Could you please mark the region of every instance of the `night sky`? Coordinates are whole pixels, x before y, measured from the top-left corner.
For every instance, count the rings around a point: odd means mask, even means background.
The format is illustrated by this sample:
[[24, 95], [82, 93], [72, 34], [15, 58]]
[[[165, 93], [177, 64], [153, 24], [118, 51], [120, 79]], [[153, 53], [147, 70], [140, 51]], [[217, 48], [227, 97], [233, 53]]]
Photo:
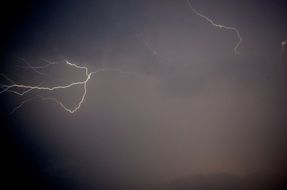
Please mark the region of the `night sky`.
[[[60, 86], [87, 79], [84, 70], [68, 65], [67, 62], [88, 68], [90, 72], [102, 70], [92, 75], [86, 84], [86, 94], [83, 102], [74, 113], [70, 113], [54, 101], [55, 99], [70, 110], [76, 108], [84, 92], [83, 85], [50, 91], [34, 89], [22, 96], [6, 91], [0, 93], [1, 156], [2, 186], [44, 189], [154, 189], [162, 190], [213, 189], [283, 189], [283, 183], [287, 175], [287, 99], [286, 83], [287, 77], [287, 45], [280, 44], [287, 40], [287, 3], [283, 0], [191, 0], [192, 7], [217, 24], [237, 28], [243, 41], [238, 48], [239, 56], [233, 50], [239, 40], [234, 31], [216, 27], [193, 11], [186, 0], [93, 0], [87, 1], [52, 0], [48, 1], [36, 1], [1, 3], [0, 68], [1, 91], [11, 84], [7, 77], [17, 84], [46, 87]], [[11, 88], [20, 92], [24, 89]]]

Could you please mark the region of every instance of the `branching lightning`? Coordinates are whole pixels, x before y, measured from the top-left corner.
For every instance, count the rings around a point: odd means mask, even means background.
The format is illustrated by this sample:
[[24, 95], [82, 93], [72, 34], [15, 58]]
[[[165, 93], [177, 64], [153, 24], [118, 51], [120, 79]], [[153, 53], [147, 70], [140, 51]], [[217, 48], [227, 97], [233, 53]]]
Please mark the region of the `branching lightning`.
[[[72, 114], [79, 110], [85, 100], [87, 93], [87, 85], [93, 75], [97, 74], [101, 72], [116, 72], [121, 74], [138, 75], [140, 74], [136, 73], [130, 72], [125, 72], [118, 69], [101, 69], [94, 71], [90, 71], [88, 67], [75, 64], [65, 60], [64, 62], [67, 66], [71, 67], [80, 71], [84, 71], [84, 80], [77, 81], [71, 82], [65, 85], [47, 86], [42, 86], [43, 82], [37, 85], [29, 85], [16, 82], [5, 75], [0, 73], [0, 77], [4, 78], [9, 84], [0, 84], [0, 94], [6, 93], [12, 93], [19, 96], [24, 96], [33, 91], [42, 92], [40, 91], [50, 92], [62, 89], [66, 89], [77, 86], [82, 88], [82, 93], [78, 101], [74, 107], [67, 106], [62, 102], [56, 98], [48, 97], [43, 97], [37, 94], [35, 97], [29, 98], [23, 101], [17, 106], [13, 109], [11, 113], [13, 113], [23, 106], [25, 104], [33, 100], [38, 99], [52, 101], [54, 102], [66, 111]], [[240, 55], [239, 50], [238, 50], [243, 40], [242, 36], [237, 28], [231, 26], [227, 26], [220, 24], [218, 24], [212, 19], [203, 14], [193, 7], [192, 0], [186, 0], [189, 7], [195, 15], [199, 16], [210, 24], [214, 27], [223, 30], [233, 31], [236, 35], [237, 41], [233, 49], [235, 55]], [[25, 66], [18, 66], [24, 69], [29, 69], [40, 75], [46, 75], [43, 70], [53, 65], [59, 64], [56, 62], [52, 62], [42, 59], [42, 61], [46, 63], [45, 65], [35, 66], [32, 65], [24, 59], [20, 58], [25, 64]], [[144, 41], [145, 47], [156, 57], [160, 56], [166, 63], [170, 63], [170, 60], [166, 58], [159, 55], [157, 51], [151, 47], [148, 41]], [[286, 52], [287, 40], [281, 42], [280, 58], [282, 63], [283, 56]]]
[[191, 2], [191, 0], [186, 0], [189, 6], [193, 13], [200, 17], [204, 19], [208, 22], [213, 26], [220, 29], [233, 31], [235, 33], [238, 40], [236, 44], [233, 49], [235, 54], [238, 55], [240, 55], [238, 48], [239, 48], [243, 40], [240, 33], [238, 29], [234, 27], [222, 25], [223, 24], [218, 24], [212, 19], [204, 15], [194, 8]]
[[[86, 97], [87, 91], [87, 84], [93, 75], [94, 75], [101, 72], [116, 72], [121, 74], [138, 75], [137, 73], [130, 72], [126, 72], [116, 69], [101, 69], [94, 71], [90, 72], [88, 68], [88, 67], [78, 65], [65, 60], [65, 64], [66, 64], [71, 67], [73, 67], [79, 70], [84, 70], [85, 72], [85, 79], [81, 81], [72, 82], [66, 85], [52, 86], [54, 87], [41, 86], [41, 84], [37, 85], [30, 85], [20, 84], [15, 82], [4, 74], [0, 74], [0, 76], [1, 76], [7, 80], [10, 84], [8, 85], [1, 85], [2, 91], [1, 89], [0, 94], [7, 92], [13, 93], [20, 96], [23, 96], [32, 91], [53, 91], [61, 89], [67, 89], [76, 86], [81, 86], [83, 89], [83, 91], [79, 101], [74, 108], [70, 108], [56, 98], [47, 98], [39, 96], [27, 99], [22, 102], [17, 106], [13, 109], [11, 113], [13, 113], [21, 107], [26, 103], [38, 98], [42, 100], [51, 100], [58, 104], [60, 106], [66, 111], [72, 114], [79, 110], [84, 101]], [[45, 61], [49, 63], [43, 66], [33, 66], [29, 64], [28, 65], [26, 61], [27, 68], [29, 68], [38, 73], [39, 74], [36, 69], [43, 69], [51, 65], [55, 64], [56, 63]]]

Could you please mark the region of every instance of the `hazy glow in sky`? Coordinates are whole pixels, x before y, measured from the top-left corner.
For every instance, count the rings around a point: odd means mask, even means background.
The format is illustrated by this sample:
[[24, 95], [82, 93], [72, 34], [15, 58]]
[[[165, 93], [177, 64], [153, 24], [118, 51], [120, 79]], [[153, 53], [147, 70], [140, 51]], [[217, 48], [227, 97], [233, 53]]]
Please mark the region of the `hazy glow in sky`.
[[[55, 98], [46, 98], [39, 96], [40, 99], [45, 100], [52, 100], [62, 107], [66, 111], [73, 113], [77, 111], [81, 106], [85, 99], [87, 91], [87, 84], [93, 74], [96, 74], [100, 72], [107, 71], [114, 71], [118, 72], [122, 74], [136, 74], [134, 73], [124, 72], [120, 70], [102, 69], [95, 71], [89, 72], [88, 67], [75, 64], [65, 60], [65, 64], [69, 66], [74, 67], [77, 69], [85, 71], [85, 75], [86, 77], [84, 81], [71, 82], [70, 84], [65, 85], [61, 85], [50, 87], [44, 87], [40, 85], [34, 86], [32, 85], [18, 84], [4, 74], [0, 74], [11, 84], [7, 85], [2, 85], [3, 90], [0, 93], [8, 92], [16, 94], [22, 96], [34, 90], [47, 91], [54, 91], [60, 89], [65, 89], [80, 85], [83, 87], [83, 92], [81, 97], [76, 107], [71, 109], [66, 106], [60, 101]], [[225, 26], [221, 24], [216, 24], [213, 20], [202, 14], [195, 9], [194, 9], [190, 0], [187, 0], [187, 4], [196, 15], [203, 18], [207, 21], [213, 26], [217, 28], [234, 31], [238, 37], [238, 41], [234, 49], [235, 54], [239, 55], [238, 48], [242, 42], [242, 38], [238, 29], [229, 26]], [[57, 63], [53, 62], [48, 62], [48, 64], [41, 66], [33, 66], [27, 62], [23, 58], [24, 64], [25, 62], [28, 66], [24, 68], [30, 69], [43, 76], [43, 73], [38, 71], [38, 69], [44, 69]], [[25, 100], [13, 109], [12, 113], [23, 106], [26, 103], [34, 99], [30, 98]], [[157, 56], [157, 52], [151, 48], [148, 44], [146, 44], [151, 51]], [[285, 40], [282, 43], [282, 48], [285, 49]], [[18, 89], [24, 89], [24, 92], [17, 92]], [[12, 89], [16, 89], [16, 91], [14, 90]]]
[[278, 179], [277, 174], [285, 175], [286, 146], [286, 53], [287, 25], [286, 4], [282, 1], [261, 0], [235, 1], [221, 0], [217, 1], [205, 0], [200, 1], [180, 0], [136, 1], [132, 0], [116, 1], [68, 1], [62, 0], [27, 4], [7, 23], [1, 41], [5, 45], [1, 54], [1, 119], [4, 126], [15, 134], [20, 130], [24, 133], [16, 138], [25, 149], [31, 149], [31, 158], [37, 157], [39, 170], [53, 179], [58, 177], [62, 171], [74, 181], [93, 187], [120, 185], [150, 186], [157, 185], [178, 189], [181, 183], [197, 188], [202, 179], [206, 185], [213, 180], [220, 181], [224, 184], [246, 183], [247, 188], [249, 181], [270, 177]]

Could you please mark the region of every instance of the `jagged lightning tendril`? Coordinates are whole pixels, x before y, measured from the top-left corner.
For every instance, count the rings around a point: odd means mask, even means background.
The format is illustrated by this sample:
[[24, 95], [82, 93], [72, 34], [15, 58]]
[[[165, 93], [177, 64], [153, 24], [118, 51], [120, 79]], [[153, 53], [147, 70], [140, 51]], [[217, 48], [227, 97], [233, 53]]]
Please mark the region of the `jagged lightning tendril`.
[[[87, 92], [87, 84], [88, 82], [91, 78], [91, 76], [100, 72], [117, 72], [121, 74], [138, 75], [138, 73], [129, 72], [125, 72], [117, 69], [101, 69], [94, 71], [90, 72], [88, 68], [88, 67], [78, 65], [65, 60], [65, 63], [69, 66], [73, 67], [79, 70], [84, 70], [85, 72], [85, 79], [81, 81], [73, 82], [70, 83], [66, 85], [62, 85], [50, 87], [41, 86], [42, 83], [38, 85], [31, 85], [19, 84], [15, 82], [4, 74], [0, 74], [3, 78], [4, 78], [10, 83], [12, 84], [8, 85], [3, 85], [1, 86], [2, 90], [1, 89], [0, 94], [7, 92], [13, 93], [20, 96], [23, 96], [29, 92], [34, 91], [53, 91], [61, 89], [67, 89], [71, 87], [78, 86], [82, 86], [83, 90], [83, 92], [78, 103], [77, 104], [74, 108], [70, 108], [65, 105], [60, 101], [55, 98], [46, 98], [39, 96], [33, 98], [27, 99], [22, 102], [17, 106], [13, 109], [11, 113], [13, 113], [26, 103], [38, 98], [42, 100], [51, 100], [58, 104], [59, 105], [66, 111], [72, 114], [79, 110], [85, 99]], [[43, 66], [34, 67], [29, 64], [27, 64], [29, 68], [33, 70], [36, 69], [42, 69], [56, 63], [48, 62], [48, 64]]]
[[208, 17], [204, 15], [197, 10], [192, 6], [191, 0], [186, 0], [193, 13], [200, 17], [204, 19], [208, 22], [213, 26], [217, 28], [226, 30], [230, 30], [234, 32], [235, 32], [236, 36], [237, 36], [238, 40], [236, 44], [233, 49], [235, 54], [238, 55], [240, 55], [239, 51], [238, 50], [238, 49], [240, 46], [243, 40], [239, 31], [237, 28], [229, 26], [227, 26], [220, 24], [215, 23], [215, 21]]

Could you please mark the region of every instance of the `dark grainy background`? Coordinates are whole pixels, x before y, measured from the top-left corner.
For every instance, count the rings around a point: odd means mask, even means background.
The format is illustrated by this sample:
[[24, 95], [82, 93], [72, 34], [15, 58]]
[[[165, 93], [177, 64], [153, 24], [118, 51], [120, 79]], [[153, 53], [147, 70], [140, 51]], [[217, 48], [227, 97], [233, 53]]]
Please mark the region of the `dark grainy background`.
[[[199, 11], [221, 24], [238, 28], [243, 38], [243, 42], [239, 49], [243, 56], [235, 56], [232, 51], [237, 39], [233, 32], [218, 30], [191, 12], [185, 0], [169, 0], [147, 1], [131, 0], [51, 1], [12, 1], [1, 4], [1, 33], [0, 37], [1, 55], [1, 71], [18, 82], [37, 84], [44, 81], [46, 86], [81, 78], [83, 74], [64, 66], [54, 67], [44, 71], [48, 75], [43, 77], [32, 71], [19, 68], [23, 62], [19, 57], [24, 59], [33, 65], [43, 64], [42, 59], [63, 61], [65, 59], [77, 64], [86, 66], [94, 70], [101, 68], [115, 68], [130, 72], [139, 73], [137, 77], [110, 72], [102, 73], [89, 80], [87, 97], [80, 110], [71, 116], [54, 103], [36, 100], [26, 104], [13, 114], [9, 114], [22, 100], [36, 94], [31, 94], [26, 97], [19, 97], [5, 93], [0, 95], [2, 186], [45, 189], [133, 189], [137, 188], [190, 189], [282, 189], [286, 173], [286, 53], [280, 58], [281, 41], [287, 40], [287, 25], [286, 2], [282, 0], [200, 0], [193, 0], [193, 6]], [[69, 105], [73, 104], [81, 94], [81, 89], [71, 89], [53, 94]], [[1, 83], [8, 82], [1, 78]]]

